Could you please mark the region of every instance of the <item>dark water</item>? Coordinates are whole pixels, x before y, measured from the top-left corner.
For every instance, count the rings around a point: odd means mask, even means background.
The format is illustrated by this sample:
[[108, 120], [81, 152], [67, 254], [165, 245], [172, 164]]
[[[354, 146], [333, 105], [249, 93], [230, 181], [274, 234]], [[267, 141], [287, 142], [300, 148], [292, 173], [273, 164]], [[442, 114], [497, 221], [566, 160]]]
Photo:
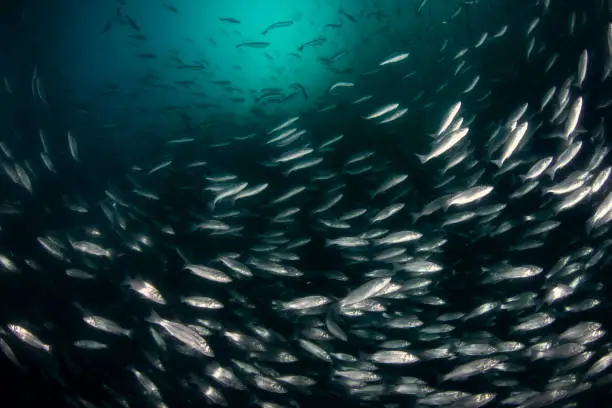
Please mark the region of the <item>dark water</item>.
[[[563, 197], [545, 193], [545, 189], [592, 163], [597, 154], [610, 146], [610, 4], [605, 1], [522, 1], [298, 2], [180, 1], [156, 2], [129, 0], [113, 2], [67, 0], [47, 3], [7, 1], [0, 6], [2, 48], [0, 72], [4, 78], [1, 105], [0, 253], [16, 267], [0, 268], [0, 334], [20, 364], [0, 356], [5, 406], [120, 406], [120, 400], [134, 406], [186, 407], [213, 404], [201, 389], [211, 385], [230, 406], [368, 406], [481, 406], [422, 402], [436, 392], [492, 393], [494, 398], [484, 406], [524, 406], [501, 402], [513, 393], [550, 390], [553, 382], [572, 376], [566, 397], [525, 406], [594, 407], [609, 398], [610, 369], [590, 378], [586, 373], [593, 363], [610, 352], [610, 224], [589, 230], [588, 221], [610, 192], [609, 182], [565, 212], [553, 210]], [[604, 335], [584, 347], [595, 355], [581, 367], [563, 371], [567, 358], [532, 358], [526, 351], [492, 354], [511, 367], [486, 372], [460, 381], [443, 381], [443, 376], [474, 358], [460, 355], [460, 342], [518, 341], [526, 347], [539, 343], [564, 344], [558, 336], [570, 327], [585, 321], [600, 322]], [[400, 270], [407, 259], [375, 261], [382, 249], [371, 243], [366, 248], [338, 248], [328, 240], [368, 233], [379, 227], [387, 231], [414, 230], [423, 235], [419, 244], [445, 238], [442, 248], [427, 251], [424, 257], [445, 267], [441, 274], [412, 276]], [[433, 280], [425, 290], [402, 290], [402, 296], [369, 296], [385, 309], [351, 316], [337, 304], [379, 269], [387, 269], [399, 286], [419, 276]], [[507, 205], [496, 219], [442, 225], [461, 209], [450, 208], [414, 218], [429, 202], [476, 185], [491, 185], [495, 192], [465, 209], [476, 212], [496, 203]], [[172, 321], [194, 325], [198, 318], [210, 319], [206, 338], [216, 357], [203, 357], [165, 333], [165, 351], [151, 337], [151, 310]], [[435, 132], [450, 106], [459, 100], [469, 139], [444, 156], [423, 165], [415, 155], [431, 151]], [[501, 308], [480, 318], [453, 320], [453, 331], [429, 340], [423, 328], [440, 323], [439, 316], [453, 312], [468, 313], [486, 302], [501, 302], [529, 291], [537, 294], [536, 304], [519, 311]], [[526, 183], [520, 178], [538, 158], [559, 156], [575, 140], [583, 142], [579, 154], [552, 179], [543, 176], [535, 191], [517, 200], [510, 195]], [[507, 128], [508, 117], [526, 102], [528, 107], [519, 122], [529, 121], [528, 137], [508, 162], [523, 161], [503, 175], [493, 162], [502, 152], [490, 146], [513, 132]], [[289, 386], [280, 394], [261, 389], [252, 373], [240, 372], [235, 360], [257, 367], [268, 378], [302, 374], [317, 382], [310, 386]], [[405, 350], [420, 357], [415, 364], [365, 366], [386, 339], [412, 342]], [[251, 187], [268, 182], [263, 193], [239, 200], [223, 199], [213, 208], [214, 188], [232, 186], [214, 178], [229, 174]], [[273, 164], [284, 152], [310, 145], [323, 163], [286, 174], [295, 161]], [[356, 359], [350, 363], [313, 357], [299, 342], [315, 327], [331, 337], [312, 341], [329, 353], [347, 353]], [[544, 271], [536, 277], [487, 283], [486, 278], [504, 265], [536, 265]], [[314, 294], [329, 297], [330, 304], [312, 313], [278, 311], [278, 304]], [[133, 331], [130, 338], [93, 329], [83, 322], [84, 308]], [[203, 279], [184, 271], [189, 262], [218, 268], [233, 278], [229, 285]], [[143, 298], [124, 283], [128, 277], [151, 281], [164, 297], [164, 306]], [[205, 370], [214, 362], [233, 371], [246, 387], [241, 391], [217, 383]], [[300, 117], [292, 126], [306, 133], [287, 147], [268, 141], [283, 131], [269, 132], [289, 118]], [[50, 354], [22, 342], [7, 328], [10, 323], [24, 326], [53, 349]], [[547, 312], [555, 322], [534, 332], [516, 333], [515, 326], [536, 312]], [[409, 110], [400, 118], [385, 125], [366, 116], [391, 102]], [[420, 395], [402, 395], [395, 386], [402, 377], [417, 377], [432, 388]], [[571, 103], [579, 96], [584, 100], [576, 132], [561, 139]], [[351, 383], [337, 377], [342, 369], [375, 372], [380, 378], [368, 384]], [[194, 295], [211, 297], [225, 305], [219, 310], [194, 309], [180, 299]], [[229, 254], [250, 267], [254, 276], [247, 279], [221, 265], [218, 257]], [[279, 276], [257, 267], [257, 258], [298, 269], [300, 277]], [[194, 224], [218, 219], [238, 229], [230, 233], [194, 232]], [[391, 318], [415, 314], [425, 325], [407, 330], [387, 327]], [[91, 241], [114, 254], [100, 257], [74, 250], [73, 241]], [[572, 287], [572, 294], [550, 304], [543, 302], [548, 290], [558, 283]], [[380, 210], [397, 202], [405, 205], [399, 213], [377, 225], [369, 221]], [[362, 207], [368, 214], [340, 228], [324, 224]], [[136, 369], [154, 382], [162, 398], [148, 396], [131, 370]], [[365, 151], [372, 169], [353, 175], [348, 160]], [[227, 332], [258, 338], [265, 351], [230, 342]], [[371, 195], [390, 175], [407, 174], [407, 181], [380, 194]], [[535, 221], [558, 220], [560, 227], [530, 239]], [[544, 277], [566, 255], [576, 272]], [[324, 318], [334, 314], [349, 340], [330, 334]], [[73, 342], [87, 338], [107, 345], [102, 351], [77, 348]], [[583, 85], [576, 84], [582, 50], [588, 50], [588, 66]], [[448, 345], [451, 357], [428, 360], [426, 351]], [[272, 201], [298, 185], [306, 190], [281, 205]], [[269, 360], [281, 349], [298, 359], [287, 365]], [[95, 279], [78, 279], [65, 275], [70, 267], [88, 271]], [[606, 154], [600, 164], [589, 170], [589, 184], [611, 161]], [[442, 167], [464, 150], [466, 161], [444, 173]], [[343, 199], [321, 214], [316, 210], [340, 191]], [[380, 66], [389, 56], [409, 52], [406, 61]], [[541, 110], [542, 98], [553, 85], [557, 90], [549, 106]], [[398, 245], [410, 256], [421, 257], [416, 243]], [[60, 257], [42, 246], [40, 237], [52, 238]], [[570, 306], [594, 299], [596, 306], [573, 312]], [[294, 206], [298, 214], [278, 222], [278, 213]], [[261, 34], [272, 22], [291, 21], [290, 25]], [[340, 133], [345, 136], [329, 150], [319, 147]], [[298, 50], [299, 46], [322, 35], [325, 43]], [[271, 43], [263, 49], [237, 45], [253, 41]], [[272, 340], [257, 334], [253, 326], [273, 331]], [[14, 175], [17, 166], [24, 171], [31, 187]], [[307, 238], [308, 243], [293, 250], [286, 243]], [[68, 133], [77, 141], [78, 153], [69, 150]], [[569, 95], [564, 108], [557, 95], [565, 89]], [[531, 241], [541, 245], [535, 249], [516, 248]], [[494, 233], [506, 222], [513, 227], [506, 233]], [[170, 159], [171, 165], [149, 174], [153, 168]], [[135, 193], [135, 188], [155, 195], [154, 200]], [[52, 161], [53, 171], [41, 159], [41, 151]], [[288, 239], [274, 245], [274, 236]]]

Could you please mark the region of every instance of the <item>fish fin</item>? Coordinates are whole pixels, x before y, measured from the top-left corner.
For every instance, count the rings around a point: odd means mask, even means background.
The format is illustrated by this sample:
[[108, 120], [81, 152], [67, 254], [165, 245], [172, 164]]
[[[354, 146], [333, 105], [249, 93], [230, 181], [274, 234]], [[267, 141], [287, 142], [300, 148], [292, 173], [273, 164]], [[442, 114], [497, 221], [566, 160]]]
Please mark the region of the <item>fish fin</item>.
[[417, 157], [421, 163], [421, 164], [425, 164], [430, 158], [426, 155], [416, 154]]
[[442, 375], [438, 370], [434, 368], [434, 371], [436, 388], [439, 387], [440, 384], [446, 380], [445, 376]]
[[150, 315], [146, 318], [144, 319], [148, 322], [153, 323], [158, 323], [163, 319], [153, 310], [152, 310]]

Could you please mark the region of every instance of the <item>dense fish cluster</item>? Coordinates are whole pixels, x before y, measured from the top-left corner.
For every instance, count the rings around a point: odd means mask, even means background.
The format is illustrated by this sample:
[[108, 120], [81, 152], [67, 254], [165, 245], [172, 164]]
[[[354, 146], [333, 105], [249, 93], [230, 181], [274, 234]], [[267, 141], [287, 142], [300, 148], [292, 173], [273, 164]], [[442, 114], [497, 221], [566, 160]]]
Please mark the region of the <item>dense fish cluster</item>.
[[[387, 100], [384, 92], [360, 95], [346, 104], [267, 121], [252, 132], [211, 142], [196, 134], [165, 140], [159, 158], [132, 164], [128, 174], [107, 176], [95, 170], [102, 159], [88, 145], [87, 134], [30, 123], [19, 129], [4, 129], [0, 144], [0, 292], [0, 346], [3, 369], [26, 381], [36, 377], [60, 390], [65, 407], [121, 407], [254, 406], [264, 408], [311, 406], [320, 402], [369, 407], [595, 407], [589, 398], [608, 395], [612, 384], [612, 347], [610, 329], [612, 192], [609, 128], [611, 99], [606, 99], [612, 68], [612, 23], [603, 20], [611, 5], [601, 0], [586, 11], [570, 1], [529, 1], [527, 25], [508, 24], [478, 35], [478, 41], [456, 50], [443, 43], [437, 54], [450, 71], [436, 91], [419, 90], [401, 100]], [[510, 35], [524, 46], [524, 62], [534, 74], [533, 93], [510, 98], [470, 67], [499, 38]], [[398, 82], [410, 77], [408, 50], [398, 50], [365, 75], [330, 84], [329, 93], [359, 89], [359, 83], [377, 75]], [[31, 96], [39, 109], [53, 111], [44, 81], [35, 68], [27, 85], [4, 76], [4, 105]], [[573, 47], [553, 43], [541, 28], [554, 12], [568, 22], [553, 29]], [[122, 22], [140, 32], [139, 23], [120, 11], [104, 30]], [[426, 108], [436, 120], [417, 125], [416, 105]], [[293, 28], [293, 21], [276, 21], [260, 34]], [[324, 36], [304, 42], [298, 52], [326, 41]], [[269, 42], [243, 42], [235, 47], [266, 48]], [[428, 0], [414, 3], [418, 16], [427, 10]], [[239, 19], [220, 15], [220, 22], [239, 26]], [[481, 2], [459, 1], [458, 13]], [[358, 18], [341, 9], [340, 16], [356, 23]], [[419, 141], [406, 151], [406, 138]], [[169, 13], [180, 13], [177, 7], [166, 4]], [[295, 92], [309, 92], [298, 83]]]

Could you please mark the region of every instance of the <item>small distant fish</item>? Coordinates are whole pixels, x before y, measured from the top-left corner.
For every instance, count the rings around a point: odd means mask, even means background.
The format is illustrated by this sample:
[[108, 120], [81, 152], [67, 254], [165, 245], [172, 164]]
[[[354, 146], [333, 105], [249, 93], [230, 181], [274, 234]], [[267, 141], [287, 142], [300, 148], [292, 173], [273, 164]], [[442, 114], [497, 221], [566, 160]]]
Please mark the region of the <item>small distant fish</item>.
[[586, 77], [588, 64], [588, 52], [585, 48], [581, 54], [579, 59], [579, 63], [578, 67], [576, 85], [580, 88], [582, 88], [583, 83]]
[[272, 24], [265, 29], [265, 30], [260, 34], [265, 35], [272, 30], [280, 28], [292, 26], [293, 25], [293, 21], [279, 21]]
[[131, 289], [138, 293], [144, 298], [154, 302], [161, 305], [165, 305], [166, 301], [160, 293], [158, 289], [154, 287], [151, 283], [143, 280], [139, 278], [131, 278], [127, 277], [125, 282]]
[[91, 242], [83, 241], [75, 241], [71, 243], [71, 244], [74, 249], [80, 252], [91, 255], [105, 257], [112, 257], [112, 251], [108, 249], [104, 248], [97, 244]]
[[244, 42], [246, 43], [241, 43], [236, 45], [236, 48], [246, 47], [251, 48], [265, 48], [269, 46], [271, 44], [268, 42]]
[[315, 39], [304, 43], [302, 44], [298, 47], [298, 51], [302, 52], [305, 49], [303, 48], [318, 46], [323, 44], [327, 41], [326, 37], [322, 36], [320, 36]]
[[498, 167], [502, 167], [508, 158], [510, 158], [517, 149], [521, 143], [526, 133], [528, 128], [528, 123], [523, 121], [510, 135], [507, 141], [503, 152], [501, 158], [497, 160], [493, 160], [493, 163], [497, 165]]
[[78, 162], [79, 161], [78, 150], [78, 146], [76, 140], [70, 131], [68, 131], [67, 135], [70, 153], [74, 160]]
[[368, 115], [363, 118], [367, 120], [375, 119], [382, 116], [387, 114], [395, 110], [399, 107], [399, 103], [393, 103], [391, 104], [385, 105], [374, 111]]
[[179, 12], [179, 10], [175, 7], [171, 5], [165, 4], [164, 3], [164, 7], [169, 11], [178, 14]]
[[229, 23], [234, 24], [240, 24], [240, 21], [236, 19], [227, 17], [223, 17], [218, 19], [220, 20], [220, 21]]
[[165, 143], [170, 144], [179, 144], [190, 143], [196, 140], [194, 138], [186, 137], [187, 138], [174, 139], [167, 142]]
[[357, 22], [356, 18], [352, 16], [352, 15], [348, 13], [341, 7], [339, 9], [339, 13], [344, 16], [348, 19], [353, 23], [357, 23]]
[[111, 320], [101, 316], [88, 314], [83, 317], [84, 321], [90, 326], [101, 331], [117, 335], [122, 335], [128, 337], [132, 337], [132, 331], [124, 328], [118, 325], [118, 324]]
[[461, 107], [461, 102], [459, 101], [454, 104], [451, 107], [447, 112], [444, 117], [437, 132], [434, 135], [439, 136], [446, 131], [455, 118]]
[[380, 124], [390, 123], [402, 117], [408, 112], [408, 108], [403, 108], [397, 110], [387, 117], [381, 120], [379, 123]]
[[308, 92], [307, 94], [305, 87], [298, 83], [293, 83], [295, 84], [291, 84], [291, 87], [298, 89], [304, 98], [304, 99], [308, 100]]
[[125, 17], [129, 24], [134, 30], [139, 31], [140, 31], [140, 27], [138, 25], [130, 16], [126, 14]]
[[422, 0], [417, 9], [416, 13], [419, 15], [423, 14], [422, 13], [423, 8], [424, 8], [428, 1], [429, 0]]
[[397, 63], [402, 61], [408, 58], [410, 54], [411, 53], [399, 53], [394, 55], [393, 55], [379, 63], [379, 66], [383, 66], [385, 65]]
[[450, 150], [462, 141], [466, 137], [469, 132], [469, 128], [461, 128], [452, 132], [448, 135], [438, 144], [434, 148], [429, 154], [423, 155], [417, 154], [419, 161], [423, 164], [434, 158], [438, 157]]
[[355, 84], [351, 82], [336, 82], [329, 88], [328, 93], [332, 93], [335, 89], [340, 88], [351, 88], [355, 86]]
[[568, 117], [564, 129], [564, 136], [566, 139], [570, 137], [575, 130], [578, 123], [580, 119], [580, 116], [582, 111], [583, 101], [582, 97], [577, 97], [570, 107]]
[[167, 160], [152, 168], [147, 174], [150, 175], [159, 171], [160, 170], [165, 168], [171, 165], [173, 161], [171, 160]]

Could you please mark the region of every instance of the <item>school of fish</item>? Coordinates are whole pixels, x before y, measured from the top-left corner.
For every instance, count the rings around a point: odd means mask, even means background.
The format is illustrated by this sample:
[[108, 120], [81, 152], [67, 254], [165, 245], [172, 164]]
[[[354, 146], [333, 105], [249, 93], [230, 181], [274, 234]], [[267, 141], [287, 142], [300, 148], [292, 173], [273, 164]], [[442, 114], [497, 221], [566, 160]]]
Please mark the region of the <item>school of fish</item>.
[[[65, 393], [66, 407], [118, 407], [255, 406], [263, 408], [311, 406], [299, 401], [342, 401], [351, 407], [582, 407], [588, 395], [608, 395], [612, 384], [612, 344], [610, 330], [612, 191], [609, 129], [612, 95], [606, 95], [612, 69], [612, 22], [592, 23], [586, 12], [573, 10], [570, 2], [539, 0], [528, 6], [533, 16], [528, 27], [503, 26], [461, 49], [440, 48], [439, 55], [455, 74], [440, 81], [458, 89], [454, 100], [431, 99], [428, 108], [437, 118], [423, 135], [411, 132], [412, 106], [427, 104], [421, 92], [402, 100], [384, 100], [384, 95], [361, 95], [349, 104], [350, 120], [369, 130], [374, 140], [365, 147], [347, 132], [322, 135], [312, 129], [313, 117], [331, 112], [335, 107], [279, 119], [264, 129], [194, 149], [198, 136], [167, 140], [160, 160], [133, 164], [130, 172], [109, 182], [97, 193], [82, 192], [69, 179], [87, 180], [87, 167], [100, 158], [88, 148], [87, 135], [67, 129], [4, 130], [0, 143], [0, 274], [4, 322], [0, 321], [0, 356], [17, 372], [39, 371]], [[525, 58], [535, 70], [558, 73], [538, 98], [496, 108], [497, 120], [478, 111], [498, 98], [484, 78], [470, 70], [470, 62], [498, 38], [512, 33], [525, 44]], [[537, 30], [559, 6], [569, 24], [555, 29], [577, 42], [581, 30], [596, 30], [601, 42], [583, 44], [582, 52], [547, 47], [547, 36]], [[44, 108], [50, 99], [36, 69], [27, 87], [4, 78], [5, 97], [28, 91]], [[110, 372], [91, 395], [80, 395], [71, 382], [91, 375], [92, 365]], [[407, 49], [376, 62], [375, 76], [396, 75], [394, 68], [411, 60]], [[381, 148], [408, 138], [421, 140], [416, 152]], [[329, 85], [329, 93], [357, 87], [364, 78], [351, 78]], [[260, 34], [293, 28], [294, 21], [271, 22]], [[104, 30], [122, 21], [140, 32], [137, 22], [119, 12]], [[298, 53], [327, 41], [324, 36], [303, 42]], [[244, 42], [235, 47], [266, 48], [269, 42]], [[427, 0], [415, 2], [416, 14], [427, 10]], [[609, 2], [596, 0], [596, 11], [610, 10]], [[238, 26], [240, 20], [220, 15], [220, 22]], [[225, 160], [226, 152], [240, 151], [239, 159]], [[479, 5], [475, 0], [462, 2], [458, 10]], [[387, 126], [398, 126], [403, 132], [385, 134]], [[340, 14], [350, 21], [359, 19], [341, 9]], [[168, 12], [179, 13], [178, 7], [167, 4]], [[198, 158], [184, 161], [188, 151]], [[295, 87], [307, 97], [308, 89]]]

